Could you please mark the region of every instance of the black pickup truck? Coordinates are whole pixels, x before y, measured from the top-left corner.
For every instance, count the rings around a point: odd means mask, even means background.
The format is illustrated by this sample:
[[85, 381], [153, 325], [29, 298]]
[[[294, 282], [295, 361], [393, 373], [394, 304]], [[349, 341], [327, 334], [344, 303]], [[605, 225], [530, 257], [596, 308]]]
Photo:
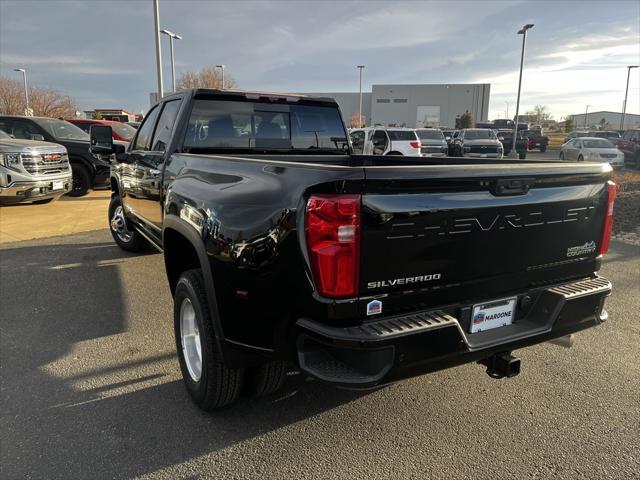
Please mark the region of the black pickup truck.
[[[504, 155], [507, 156], [511, 153], [513, 146], [513, 129], [509, 130], [505, 128], [500, 130], [496, 130], [496, 134], [500, 142], [502, 143], [504, 151]], [[529, 147], [529, 138], [523, 135], [523, 131], [520, 130], [516, 139], [516, 151], [520, 160], [525, 160]]]
[[171, 94], [150, 110], [128, 149], [113, 144], [109, 126], [93, 126], [90, 136], [94, 154], [113, 155], [109, 219], [114, 241], [126, 251], [140, 251], [150, 244], [163, 253], [169, 287], [174, 299], [174, 327], [179, 360], [186, 387], [199, 407], [210, 410], [233, 402], [242, 391], [262, 396], [282, 386], [288, 361], [314, 377], [339, 386], [366, 388], [469, 362], [481, 362], [492, 377], [517, 375], [520, 365], [512, 350], [567, 336], [607, 320], [604, 301], [611, 291], [611, 283], [596, 274], [609, 243], [615, 185], [608, 180], [612, 169], [605, 163], [543, 163], [482, 159], [366, 156], [352, 154], [336, 101], [302, 96], [196, 89]]
[[73, 196], [83, 196], [92, 188], [109, 186], [110, 168], [108, 160], [92, 155], [89, 150], [89, 135], [76, 126], [63, 120], [53, 118], [41, 117], [9, 116], [0, 116], [0, 129], [17, 139], [40, 140], [61, 144], [67, 149], [72, 171], [72, 187], [68, 195]]

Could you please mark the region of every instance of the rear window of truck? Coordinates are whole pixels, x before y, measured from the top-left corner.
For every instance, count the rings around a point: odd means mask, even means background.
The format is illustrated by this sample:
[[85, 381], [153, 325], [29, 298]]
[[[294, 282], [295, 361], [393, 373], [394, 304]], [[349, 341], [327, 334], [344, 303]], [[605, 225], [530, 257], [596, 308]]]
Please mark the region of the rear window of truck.
[[345, 154], [347, 138], [339, 112], [337, 108], [312, 105], [288, 105], [252, 102], [196, 99], [189, 120], [184, 142], [185, 151], [214, 151], [244, 150], [305, 153], [330, 153]]

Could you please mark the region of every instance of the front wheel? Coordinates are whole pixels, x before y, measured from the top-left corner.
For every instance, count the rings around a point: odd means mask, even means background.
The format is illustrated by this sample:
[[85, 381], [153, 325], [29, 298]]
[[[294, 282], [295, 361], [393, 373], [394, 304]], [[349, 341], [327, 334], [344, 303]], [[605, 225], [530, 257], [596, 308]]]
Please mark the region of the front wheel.
[[78, 164], [72, 164], [72, 188], [68, 195], [72, 197], [78, 197], [86, 195], [91, 186], [91, 177], [90, 173], [87, 168], [82, 165]]
[[522, 160], [526, 159], [526, 152], [521, 152], [517, 155], [519, 155], [519, 159]]
[[116, 194], [112, 196], [108, 211], [109, 224], [111, 233], [114, 240], [122, 250], [133, 252], [140, 252], [148, 248], [148, 242], [141, 234], [134, 229], [130, 221], [126, 218], [122, 204], [122, 201], [119, 195]]
[[577, 160], [580, 162], [584, 162], [584, 157], [581, 155], [580, 155]]
[[541, 147], [540, 150], [541, 153], [545, 153], [547, 149], [546, 147]]
[[226, 366], [221, 356], [213, 326], [213, 315], [209, 308], [201, 269], [194, 269], [185, 272], [179, 277], [174, 296], [174, 328], [178, 357], [185, 385], [194, 402], [203, 410], [210, 411], [230, 404], [237, 400], [241, 392], [244, 378], [244, 369], [234, 369]]

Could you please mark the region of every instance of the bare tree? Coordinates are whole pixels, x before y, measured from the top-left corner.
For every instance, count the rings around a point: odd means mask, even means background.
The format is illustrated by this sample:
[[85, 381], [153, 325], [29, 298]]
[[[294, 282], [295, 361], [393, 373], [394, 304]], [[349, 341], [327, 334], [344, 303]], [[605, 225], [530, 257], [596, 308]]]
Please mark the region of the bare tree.
[[[54, 89], [38, 87], [29, 87], [29, 105], [35, 116], [56, 117], [67, 117], [74, 116], [78, 108], [73, 99]], [[24, 115], [24, 97], [23, 84], [20, 80], [15, 80], [5, 77], [0, 77], [0, 113], [7, 115]]]
[[543, 121], [551, 119], [552, 115], [548, 111], [548, 107], [545, 105], [536, 105], [532, 110], [527, 112], [527, 115], [536, 115], [537, 123], [539, 124]]
[[[192, 72], [188, 71], [180, 75], [176, 83], [177, 89], [202, 88], [214, 88], [218, 89], [222, 88], [222, 76], [219, 70], [212, 66], [208, 66], [197, 72]], [[224, 80], [225, 82], [224, 89], [238, 89], [238, 83], [226, 70]]]
[[353, 113], [350, 117], [349, 122], [349, 127], [352, 128], [361, 128], [365, 126], [366, 125], [366, 121], [364, 115], [360, 117], [361, 116], [357, 113]]

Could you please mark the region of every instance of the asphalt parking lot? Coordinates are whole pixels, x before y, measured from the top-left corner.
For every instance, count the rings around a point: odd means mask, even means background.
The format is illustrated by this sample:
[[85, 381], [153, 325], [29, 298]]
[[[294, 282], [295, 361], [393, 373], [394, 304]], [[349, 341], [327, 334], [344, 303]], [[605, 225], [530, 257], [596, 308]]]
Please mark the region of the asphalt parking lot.
[[[572, 349], [546, 344], [517, 352], [522, 361], [522, 375], [510, 380], [491, 380], [476, 363], [432, 374], [367, 393], [338, 390], [292, 372], [283, 391], [261, 400], [244, 400], [229, 409], [210, 414], [199, 411], [190, 400], [182, 384], [173, 340], [171, 302], [160, 253], [134, 256], [118, 250], [106, 229], [0, 245], [0, 300], [2, 314], [0, 322], [1, 422], [0, 477], [8, 479], [131, 478], [535, 478], [637, 478], [640, 466], [640, 248], [614, 241], [601, 274], [613, 280], [614, 292], [606, 305], [611, 317], [606, 324], [579, 334]], [[107, 198], [87, 210], [86, 216], [100, 218]]]

